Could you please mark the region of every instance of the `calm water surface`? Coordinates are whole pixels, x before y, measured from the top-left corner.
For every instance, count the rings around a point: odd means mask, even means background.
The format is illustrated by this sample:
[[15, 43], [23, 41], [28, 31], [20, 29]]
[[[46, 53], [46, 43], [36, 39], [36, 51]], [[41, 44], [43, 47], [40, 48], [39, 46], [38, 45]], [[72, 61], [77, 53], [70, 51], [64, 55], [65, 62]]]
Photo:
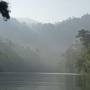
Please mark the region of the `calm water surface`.
[[76, 78], [80, 75], [76, 74], [64, 73], [11, 73], [7, 72], [9, 73], [0, 73], [0, 90], [80, 90], [80, 87], [78, 86], [76, 82]]

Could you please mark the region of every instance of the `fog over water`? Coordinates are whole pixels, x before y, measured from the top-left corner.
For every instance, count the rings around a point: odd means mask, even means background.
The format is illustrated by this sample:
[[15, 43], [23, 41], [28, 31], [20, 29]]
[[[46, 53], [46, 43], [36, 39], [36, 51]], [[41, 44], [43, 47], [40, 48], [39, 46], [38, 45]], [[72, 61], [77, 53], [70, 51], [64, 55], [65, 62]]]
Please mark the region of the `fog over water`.
[[9, 21], [6, 22], [2, 21], [0, 23], [0, 73], [0, 86], [1, 90], [31, 90], [80, 90], [84, 90], [90, 88], [89, 85], [89, 76], [84, 76], [78, 73], [77, 74], [77, 69], [75, 65], [75, 58], [73, 55], [76, 53], [72, 51], [77, 49], [81, 46], [77, 46], [81, 44], [79, 43], [74, 43], [79, 41], [76, 40], [77, 31], [78, 32], [81, 28], [81, 27], [85, 28], [90, 31], [90, 24], [89, 26], [90, 20], [90, 14], [86, 14], [79, 18], [70, 18], [64, 21], [56, 23], [57, 24], [50, 24], [52, 23], [45, 24], [37, 22], [33, 22], [29, 20], [20, 20], [13, 18]]
[[[90, 0], [3, 0], [6, 1], [0, 0], [0, 54], [0, 90], [90, 90], [90, 4]], [[10, 18], [9, 16], [10, 13]]]

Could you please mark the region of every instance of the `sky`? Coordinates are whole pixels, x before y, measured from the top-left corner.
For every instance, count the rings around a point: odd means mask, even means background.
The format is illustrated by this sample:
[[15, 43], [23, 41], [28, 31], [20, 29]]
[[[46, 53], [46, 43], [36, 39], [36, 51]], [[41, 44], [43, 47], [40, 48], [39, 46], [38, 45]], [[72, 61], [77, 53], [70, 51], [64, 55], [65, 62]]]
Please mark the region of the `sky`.
[[64, 20], [70, 17], [79, 17], [87, 13], [89, 13], [90, 15], [90, 0], [5, 0], [8, 1], [10, 6], [11, 12], [11, 16], [15, 18], [27, 18], [35, 20], [40, 22], [47, 23], [53, 23]]

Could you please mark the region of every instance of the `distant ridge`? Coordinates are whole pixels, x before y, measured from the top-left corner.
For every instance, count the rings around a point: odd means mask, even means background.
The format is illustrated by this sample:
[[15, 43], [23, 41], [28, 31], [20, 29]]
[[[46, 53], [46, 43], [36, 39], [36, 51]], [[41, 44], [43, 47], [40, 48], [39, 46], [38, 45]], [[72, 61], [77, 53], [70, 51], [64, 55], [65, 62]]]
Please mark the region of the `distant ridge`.
[[[0, 37], [6, 39], [8, 42], [8, 40], [14, 44], [15, 45], [17, 46], [13, 47], [16, 53], [16, 55], [21, 55], [24, 60], [31, 65], [32, 68], [30, 68], [31, 70], [39, 72], [39, 71], [48, 72], [62, 72], [62, 74], [65, 70], [65, 63], [67, 62], [62, 59], [62, 54], [64, 54], [69, 47], [74, 43], [76, 38], [75, 37], [77, 34], [79, 30], [83, 29], [90, 30], [90, 14], [86, 14], [79, 18], [70, 18], [61, 22], [55, 23], [56, 24], [47, 23], [43, 24], [36, 21], [31, 20], [31, 21], [28, 19], [23, 23], [17, 19], [13, 18], [10, 20], [6, 22], [8, 23], [1, 21], [0, 24]], [[34, 23], [33, 24], [33, 25], [30, 24]], [[11, 43], [9, 44], [12, 45]], [[12, 50], [11, 48], [11, 50], [10, 53]], [[34, 63], [32, 64], [29, 63]]]

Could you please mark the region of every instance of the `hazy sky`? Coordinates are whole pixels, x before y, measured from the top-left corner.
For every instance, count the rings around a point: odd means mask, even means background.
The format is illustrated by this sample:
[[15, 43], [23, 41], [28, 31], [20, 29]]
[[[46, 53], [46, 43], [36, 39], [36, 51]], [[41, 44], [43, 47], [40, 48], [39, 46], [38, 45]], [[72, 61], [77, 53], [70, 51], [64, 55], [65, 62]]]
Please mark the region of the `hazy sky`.
[[11, 16], [20, 18], [25, 17], [23, 18], [28, 18], [33, 19], [37, 21], [44, 22], [55, 22], [67, 19], [69, 17], [75, 16], [78, 17], [84, 15], [82, 14], [90, 13], [90, 0], [6, 0], [9, 1], [11, 10], [12, 10]]

